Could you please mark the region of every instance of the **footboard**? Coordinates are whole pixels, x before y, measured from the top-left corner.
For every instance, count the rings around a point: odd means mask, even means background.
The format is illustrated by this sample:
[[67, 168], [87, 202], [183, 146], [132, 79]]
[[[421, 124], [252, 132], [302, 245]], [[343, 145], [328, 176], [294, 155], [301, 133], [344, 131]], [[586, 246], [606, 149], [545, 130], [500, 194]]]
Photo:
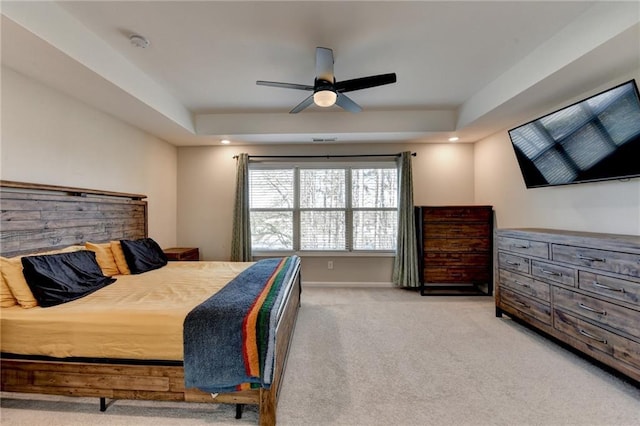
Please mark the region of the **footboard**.
[[300, 272], [299, 268], [296, 272], [295, 280], [287, 299], [281, 319], [276, 329], [276, 346], [274, 368], [274, 378], [270, 389], [260, 389], [260, 425], [276, 425], [276, 409], [281, 385], [285, 371], [286, 364], [293, 336], [295, 325], [300, 304], [301, 290], [301, 281]]

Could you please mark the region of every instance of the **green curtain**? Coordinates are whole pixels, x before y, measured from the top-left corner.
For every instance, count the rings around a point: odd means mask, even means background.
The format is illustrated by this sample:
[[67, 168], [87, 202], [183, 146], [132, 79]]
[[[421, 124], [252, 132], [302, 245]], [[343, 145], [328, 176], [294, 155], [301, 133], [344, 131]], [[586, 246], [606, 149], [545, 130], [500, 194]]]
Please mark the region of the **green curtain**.
[[251, 234], [249, 208], [249, 185], [248, 171], [249, 157], [247, 153], [237, 155], [236, 190], [232, 233], [231, 256], [231, 261], [252, 261], [251, 250]]
[[392, 280], [395, 286], [402, 287], [419, 287], [418, 253], [416, 237], [412, 177], [411, 152], [402, 152], [399, 158], [400, 165], [399, 170], [400, 177], [399, 182], [399, 201], [397, 247], [393, 269]]

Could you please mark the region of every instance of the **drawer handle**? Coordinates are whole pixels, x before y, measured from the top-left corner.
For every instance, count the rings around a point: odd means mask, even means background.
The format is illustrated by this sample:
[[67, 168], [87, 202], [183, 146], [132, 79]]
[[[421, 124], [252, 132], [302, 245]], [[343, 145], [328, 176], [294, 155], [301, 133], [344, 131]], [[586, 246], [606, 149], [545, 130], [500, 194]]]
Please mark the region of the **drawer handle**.
[[531, 307], [531, 306], [521, 301], [517, 300], [515, 302], [528, 309], [532, 308]]
[[523, 283], [517, 280], [514, 281], [514, 282], [519, 285], [526, 288], [530, 288], [530, 285], [529, 285], [525, 283]]
[[549, 271], [549, 270], [542, 269], [541, 272], [548, 275], [557, 276], [561, 277], [562, 275], [562, 273], [557, 272], [553, 271]]
[[604, 310], [598, 310], [596, 309], [583, 304], [584, 303], [578, 303], [578, 305], [579, 307], [588, 311], [593, 312], [604, 316], [608, 313]]
[[604, 258], [596, 258], [588, 256], [585, 256], [581, 254], [578, 254], [576, 257], [581, 260], [585, 260], [593, 262], [606, 262], [606, 259]]
[[593, 281], [593, 286], [597, 288], [600, 288], [606, 290], [624, 293], [626, 293], [625, 289], [623, 288], [615, 288], [605, 285], [601, 284], [596, 281]]
[[506, 261], [507, 264], [513, 266], [518, 266], [521, 264], [518, 262], [510, 261]]
[[579, 329], [579, 333], [584, 336], [589, 338], [593, 340], [595, 340], [604, 344], [607, 344], [607, 340], [589, 333], [589, 332], [586, 331], [582, 329]]
[[510, 245], [514, 248], [523, 249], [529, 249], [530, 247], [529, 245], [515, 244]]

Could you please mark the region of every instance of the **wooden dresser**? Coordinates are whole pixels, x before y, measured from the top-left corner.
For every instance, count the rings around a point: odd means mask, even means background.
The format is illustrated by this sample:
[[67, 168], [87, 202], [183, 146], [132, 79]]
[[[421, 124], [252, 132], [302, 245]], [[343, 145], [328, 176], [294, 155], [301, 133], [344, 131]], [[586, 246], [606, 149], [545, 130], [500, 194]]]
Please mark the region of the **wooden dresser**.
[[416, 225], [420, 267], [421, 271], [421, 294], [492, 294], [493, 288], [492, 267], [493, 263], [492, 259], [493, 211], [491, 206], [446, 206], [440, 207], [422, 206], [416, 208]]
[[497, 260], [496, 265], [496, 316], [500, 317], [504, 312], [525, 322], [634, 379], [640, 382], [640, 237], [540, 229], [502, 229], [496, 231]]

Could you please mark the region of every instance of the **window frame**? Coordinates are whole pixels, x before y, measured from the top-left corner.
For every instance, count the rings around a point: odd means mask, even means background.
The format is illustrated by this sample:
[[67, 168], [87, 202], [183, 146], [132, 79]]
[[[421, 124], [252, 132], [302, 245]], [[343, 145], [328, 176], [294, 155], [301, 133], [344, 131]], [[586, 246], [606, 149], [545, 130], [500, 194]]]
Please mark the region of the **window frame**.
[[[395, 256], [397, 249], [397, 241], [394, 242], [394, 248], [386, 250], [357, 250], [353, 248], [354, 238], [353, 220], [355, 211], [392, 211], [399, 215], [399, 195], [400, 171], [397, 161], [387, 159], [375, 161], [336, 161], [324, 162], [312, 161], [280, 162], [276, 161], [264, 162], [253, 162], [249, 164], [249, 173], [254, 169], [268, 170], [273, 169], [293, 169], [293, 208], [254, 208], [249, 205], [250, 215], [255, 211], [292, 211], [293, 228], [292, 232], [293, 246], [292, 250], [286, 249], [265, 250], [252, 248], [252, 255], [256, 257], [278, 255], [296, 254], [307, 256], [329, 256], [333, 257], [340, 256]], [[300, 169], [336, 169], [345, 170], [345, 208], [301, 208], [300, 203]], [[302, 211], [345, 211], [345, 250], [301, 250], [301, 215]], [[396, 170], [396, 207], [352, 207], [352, 169], [367, 169], [369, 168], [392, 169]], [[395, 233], [397, 234], [397, 222]], [[249, 186], [251, 181], [249, 176]]]

